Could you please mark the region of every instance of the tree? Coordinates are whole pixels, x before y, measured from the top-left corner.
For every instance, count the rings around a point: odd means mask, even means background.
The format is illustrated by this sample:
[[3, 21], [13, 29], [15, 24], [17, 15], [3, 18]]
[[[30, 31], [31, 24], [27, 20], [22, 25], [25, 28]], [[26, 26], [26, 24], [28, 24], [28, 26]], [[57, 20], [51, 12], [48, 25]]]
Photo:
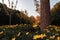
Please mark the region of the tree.
[[[9, 6], [10, 7], [13, 9], [17, 9], [16, 8], [18, 1], [19, 0], [15, 0], [16, 2], [15, 6], [13, 0], [12, 1], [11, 3], [10, 0], [8, 0]], [[9, 13], [7, 9], [6, 9], [4, 5], [3, 6], [3, 7], [6, 13], [8, 14]], [[10, 22], [10, 26], [11, 24], [11, 15], [13, 12], [11, 10], [10, 17], [10, 21], [9, 19]], [[2, 0], [3, 5], [4, 4], [4, 0]], [[11, 5], [10, 6], [10, 4], [11, 4]]]
[[41, 9], [40, 18], [41, 16], [40, 22], [41, 30], [44, 31], [45, 31], [46, 27], [49, 25], [50, 25], [51, 20], [50, 17], [50, 0], [41, 0]]
[[60, 26], [60, 2], [59, 2], [55, 4], [51, 11], [52, 21], [52, 23], [50, 24]]
[[36, 0], [34, 0], [34, 4], [36, 9], [35, 11], [39, 13], [40, 13], [40, 2]]
[[34, 16], [32, 16], [29, 18], [31, 23], [34, 24], [36, 19], [35, 20]]
[[35, 22], [35, 24], [40, 24], [40, 16], [37, 16]]

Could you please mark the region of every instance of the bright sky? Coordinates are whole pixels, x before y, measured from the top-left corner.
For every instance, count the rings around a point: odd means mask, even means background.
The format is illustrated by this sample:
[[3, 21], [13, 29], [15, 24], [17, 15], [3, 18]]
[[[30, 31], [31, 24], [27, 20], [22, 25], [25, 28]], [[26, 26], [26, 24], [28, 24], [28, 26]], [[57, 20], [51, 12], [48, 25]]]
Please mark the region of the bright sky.
[[[34, 0], [18, 0], [18, 5], [17, 5], [17, 8], [16, 8], [17, 10], [27, 10], [29, 14], [27, 15], [30, 16], [32, 15], [36, 17], [37, 15], [40, 15], [35, 10], [34, 2], [33, 2]], [[60, 0], [50, 0], [50, 5], [52, 9], [53, 5], [55, 5], [56, 3], [59, 2]], [[8, 0], [5, 0], [5, 4], [7, 4], [8, 5]], [[15, 2], [15, 0], [13, 0]], [[1, 0], [0, 0], [1, 3]], [[11, 0], [12, 1], [12, 0]]]

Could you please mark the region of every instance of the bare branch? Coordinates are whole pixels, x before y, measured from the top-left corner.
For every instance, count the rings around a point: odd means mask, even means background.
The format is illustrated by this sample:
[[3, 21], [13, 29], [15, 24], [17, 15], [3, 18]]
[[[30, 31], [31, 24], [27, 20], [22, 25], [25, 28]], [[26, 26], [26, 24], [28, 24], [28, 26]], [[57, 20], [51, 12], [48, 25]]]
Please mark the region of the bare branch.
[[9, 6], [10, 8], [10, 0], [8, 0]]
[[4, 0], [2, 0], [3, 5], [4, 4]]

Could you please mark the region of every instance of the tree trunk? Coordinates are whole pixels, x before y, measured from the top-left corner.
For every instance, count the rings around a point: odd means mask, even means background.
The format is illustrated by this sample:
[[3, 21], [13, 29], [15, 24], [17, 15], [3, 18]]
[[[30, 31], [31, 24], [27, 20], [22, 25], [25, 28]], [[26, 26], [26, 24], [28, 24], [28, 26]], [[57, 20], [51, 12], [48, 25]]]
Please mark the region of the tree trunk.
[[44, 28], [45, 30], [47, 26], [50, 25], [50, 19], [51, 21], [50, 16], [50, 0], [41, 0], [41, 14], [40, 12], [41, 18], [41, 22], [40, 20], [41, 24], [40, 22], [41, 26], [40, 24], [41, 28], [42, 29], [40, 30], [45, 31]]

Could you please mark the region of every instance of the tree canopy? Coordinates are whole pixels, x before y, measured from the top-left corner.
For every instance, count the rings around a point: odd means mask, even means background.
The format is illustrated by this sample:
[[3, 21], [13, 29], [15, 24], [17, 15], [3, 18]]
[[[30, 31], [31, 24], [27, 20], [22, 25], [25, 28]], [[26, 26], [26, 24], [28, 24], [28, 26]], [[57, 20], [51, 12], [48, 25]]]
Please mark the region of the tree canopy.
[[60, 25], [60, 2], [59, 2], [55, 4], [51, 11], [52, 19], [52, 25]]
[[[27, 16], [28, 15], [25, 15], [23, 11], [14, 10], [9, 8], [4, 4], [3, 4], [0, 3], [0, 25], [9, 25], [10, 17], [11, 14], [11, 23], [12, 25], [19, 24], [30, 24], [34, 22], [32, 21], [36, 19], [33, 17], [33, 20], [29, 18], [32, 18]], [[3, 8], [3, 5], [5, 5], [4, 6], [6, 9]], [[8, 12], [8, 13], [7, 14], [7, 12]]]

